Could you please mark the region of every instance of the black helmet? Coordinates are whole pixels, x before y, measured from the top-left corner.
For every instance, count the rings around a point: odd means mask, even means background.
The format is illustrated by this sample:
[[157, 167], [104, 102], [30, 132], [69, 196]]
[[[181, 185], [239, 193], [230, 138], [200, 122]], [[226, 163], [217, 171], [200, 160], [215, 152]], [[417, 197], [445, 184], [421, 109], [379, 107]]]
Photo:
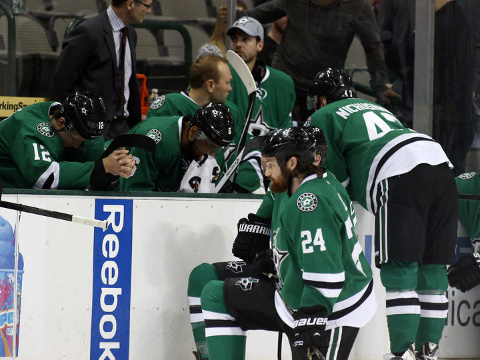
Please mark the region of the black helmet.
[[309, 104], [313, 109], [317, 109], [318, 96], [325, 96], [327, 99], [327, 104], [342, 99], [356, 97], [353, 81], [346, 71], [342, 69], [336, 69], [328, 68], [325, 70], [321, 71], [316, 74], [313, 84], [309, 87], [308, 97], [307, 101], [313, 102]]
[[280, 129], [275, 131], [265, 137], [262, 148], [262, 156], [271, 157], [275, 157], [279, 165], [282, 169], [290, 157], [295, 156], [299, 157], [302, 162], [307, 165], [313, 163], [315, 160], [315, 141], [313, 137], [303, 129], [298, 127], [290, 127], [292, 128]]
[[318, 127], [314, 126], [308, 126], [303, 128], [309, 135], [313, 137], [316, 143], [315, 147], [316, 149], [316, 153], [321, 155], [321, 160], [320, 165], [323, 164], [326, 158], [327, 154], [328, 147], [327, 143], [326, 138], [322, 129]]
[[66, 130], [76, 130], [83, 138], [88, 139], [96, 138], [102, 135], [107, 125], [106, 118], [106, 110], [103, 100], [100, 96], [90, 92], [75, 92], [75, 93], [67, 97], [63, 105], [66, 122]]
[[191, 120], [189, 126], [198, 126], [207, 137], [211, 141], [217, 145], [222, 146], [228, 145], [234, 139], [234, 124], [233, 119], [229, 110], [225, 105], [221, 104], [208, 103], [196, 110]]

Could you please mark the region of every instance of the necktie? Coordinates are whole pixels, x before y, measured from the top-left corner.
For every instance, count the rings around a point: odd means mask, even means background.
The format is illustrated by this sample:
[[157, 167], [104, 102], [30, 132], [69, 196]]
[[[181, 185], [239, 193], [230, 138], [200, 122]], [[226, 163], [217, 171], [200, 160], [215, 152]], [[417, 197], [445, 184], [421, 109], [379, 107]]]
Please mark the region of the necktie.
[[127, 31], [127, 27], [123, 27], [121, 30], [121, 34], [120, 57], [119, 61], [120, 75], [120, 116], [124, 116], [125, 96], [124, 94], [125, 90], [125, 55], [126, 49]]

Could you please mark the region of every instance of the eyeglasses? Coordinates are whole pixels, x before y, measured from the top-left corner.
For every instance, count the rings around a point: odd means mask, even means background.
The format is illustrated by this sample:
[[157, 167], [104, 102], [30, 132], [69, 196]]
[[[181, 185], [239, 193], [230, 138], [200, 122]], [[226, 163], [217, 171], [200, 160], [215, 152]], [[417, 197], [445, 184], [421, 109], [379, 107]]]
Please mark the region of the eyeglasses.
[[149, 5], [150, 4], [145, 4], [144, 2], [137, 0], [133, 0], [137, 3], [139, 3], [146, 7], [148, 9], [149, 9], [153, 6], [151, 4]]

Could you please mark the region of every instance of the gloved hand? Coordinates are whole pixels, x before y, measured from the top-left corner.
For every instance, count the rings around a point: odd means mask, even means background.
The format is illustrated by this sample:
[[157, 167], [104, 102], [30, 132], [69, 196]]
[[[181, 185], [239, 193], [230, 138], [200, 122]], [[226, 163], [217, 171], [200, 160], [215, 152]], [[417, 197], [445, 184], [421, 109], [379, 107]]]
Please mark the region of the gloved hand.
[[275, 264], [273, 258], [273, 251], [274, 250], [270, 249], [259, 251], [253, 261], [253, 267], [260, 273], [269, 277], [276, 274]]
[[463, 292], [465, 292], [480, 284], [480, 253], [474, 253], [470, 255], [462, 257], [454, 264], [449, 267], [448, 272], [448, 280], [451, 287], [455, 287]]
[[232, 251], [233, 255], [244, 260], [244, 261], [251, 262], [259, 251], [266, 250], [269, 248], [270, 231], [270, 219], [262, 218], [254, 214], [249, 214], [248, 218], [243, 218], [239, 220], [237, 225], [238, 233], [233, 245]]
[[293, 347], [300, 350], [300, 348], [306, 349], [313, 348], [319, 349], [329, 345], [322, 343], [328, 316], [327, 310], [322, 305], [316, 305], [318, 306], [303, 307], [293, 314], [294, 320], [294, 338]]

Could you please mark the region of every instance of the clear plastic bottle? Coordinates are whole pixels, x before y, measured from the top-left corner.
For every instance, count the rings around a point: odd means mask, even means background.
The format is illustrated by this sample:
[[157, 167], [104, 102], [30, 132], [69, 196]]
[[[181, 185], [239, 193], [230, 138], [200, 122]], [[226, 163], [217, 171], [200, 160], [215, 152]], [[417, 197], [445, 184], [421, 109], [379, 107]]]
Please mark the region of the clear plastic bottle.
[[157, 88], [152, 88], [148, 103], [149, 105], [149, 106], [159, 97], [158, 90]]

